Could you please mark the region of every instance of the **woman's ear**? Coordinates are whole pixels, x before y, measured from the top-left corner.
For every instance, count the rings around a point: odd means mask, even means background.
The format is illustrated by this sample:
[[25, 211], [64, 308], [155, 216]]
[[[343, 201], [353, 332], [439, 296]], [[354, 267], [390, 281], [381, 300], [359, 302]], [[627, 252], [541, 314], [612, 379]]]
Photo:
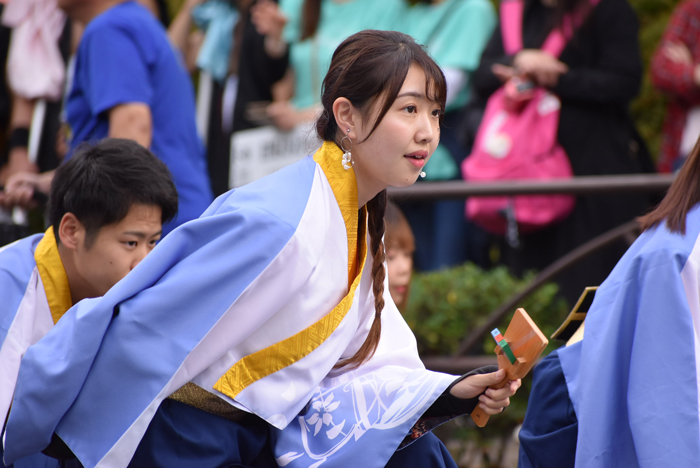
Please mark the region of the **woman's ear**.
[[357, 139], [357, 135], [356, 130], [361, 122], [359, 113], [357, 110], [347, 98], [341, 97], [334, 101], [332, 108], [335, 120], [341, 133], [348, 136], [353, 140]]
[[65, 213], [60, 222], [58, 232], [60, 243], [70, 250], [75, 250], [85, 241], [85, 229], [83, 225], [74, 214], [69, 212], [70, 213]]

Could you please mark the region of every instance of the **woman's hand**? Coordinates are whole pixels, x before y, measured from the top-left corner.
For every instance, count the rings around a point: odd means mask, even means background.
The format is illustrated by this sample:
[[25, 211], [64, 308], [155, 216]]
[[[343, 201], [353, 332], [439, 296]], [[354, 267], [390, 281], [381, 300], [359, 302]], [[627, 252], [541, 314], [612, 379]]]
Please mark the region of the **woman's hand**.
[[9, 151], [8, 159], [8, 163], [6, 166], [4, 174], [5, 179], [0, 178], [0, 184], [6, 185], [8, 179], [18, 173], [26, 172], [33, 173], [39, 173], [38, 166], [35, 164], [30, 162], [27, 148], [22, 146], [17, 146]]
[[481, 394], [485, 391], [484, 395], [479, 396], [479, 405], [486, 413], [491, 415], [501, 413], [510, 403], [510, 397], [513, 396], [521, 385], [521, 380], [509, 381], [503, 388], [497, 389], [487, 388], [493, 385], [501, 383], [506, 376], [505, 370], [502, 369], [492, 373], [471, 375], [459, 382], [450, 389], [450, 394], [461, 399], [468, 399], [473, 398]]
[[507, 82], [508, 80], [512, 78], [516, 75], [515, 70], [513, 67], [500, 64], [497, 63], [492, 65], [491, 70], [498, 79], [503, 83]]
[[277, 4], [269, 0], [260, 0], [250, 8], [251, 20], [259, 34], [271, 37], [276, 40], [281, 39], [284, 26], [286, 25], [287, 19], [282, 12]]
[[290, 131], [299, 124], [315, 120], [320, 111], [315, 107], [299, 110], [294, 107], [289, 101], [281, 101], [279, 102], [274, 102], [267, 107], [267, 114], [272, 120], [275, 126], [282, 131]]
[[281, 58], [286, 51], [287, 46], [282, 37], [283, 29], [287, 22], [286, 18], [277, 4], [269, 0], [260, 0], [250, 8], [251, 20], [255, 27], [257, 32], [265, 37], [264, 45], [265, 51], [270, 58]]
[[37, 203], [33, 200], [34, 192], [38, 191], [48, 195], [53, 175], [53, 171], [40, 174], [29, 172], [18, 172], [8, 178], [3, 192], [0, 192], [0, 205], [9, 208], [16, 206], [27, 208], [35, 207]]
[[693, 76], [695, 84], [700, 87], [700, 64], [695, 65], [692, 54], [686, 45], [681, 42], [668, 42], [663, 47], [663, 53], [672, 63], [693, 66]]
[[681, 64], [692, 65], [693, 61], [692, 55], [688, 48], [683, 43], [679, 42], [668, 42], [663, 48], [663, 52], [666, 57], [670, 60], [675, 63]]
[[517, 53], [512, 62], [517, 74], [526, 76], [535, 82], [538, 86], [549, 87], [556, 86], [560, 76], [568, 71], [567, 65], [557, 59], [544, 51], [533, 49], [526, 49]]
[[274, 102], [267, 107], [267, 113], [277, 128], [283, 131], [291, 131], [300, 121], [299, 112], [287, 101], [283, 101], [279, 102]]

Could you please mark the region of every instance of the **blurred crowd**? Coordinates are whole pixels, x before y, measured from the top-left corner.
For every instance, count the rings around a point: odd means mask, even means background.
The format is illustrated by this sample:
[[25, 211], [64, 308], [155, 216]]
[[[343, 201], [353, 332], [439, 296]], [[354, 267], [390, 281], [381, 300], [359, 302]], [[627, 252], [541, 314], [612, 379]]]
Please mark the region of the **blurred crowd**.
[[[488, 97], [514, 76], [525, 77], [536, 86], [546, 88], [560, 99], [561, 108], [557, 140], [567, 153], [575, 176], [673, 171], [680, 166], [700, 135], [700, 49], [696, 42], [700, 0], [686, 0], [679, 5], [653, 59], [650, 70], [654, 85], [669, 97], [662, 149], [656, 167], [630, 116], [629, 103], [638, 95], [644, 70], [639, 48], [637, 15], [626, 0], [525, 0], [522, 26], [523, 49], [515, 54], [506, 53], [498, 14], [490, 0], [184, 0], [176, 13], [162, 0], [4, 0], [0, 33], [0, 58], [6, 65], [6, 73], [0, 77], [0, 200], [3, 243], [26, 235], [27, 214], [45, 201], [54, 171], [81, 143], [109, 137], [130, 138], [151, 149], [170, 168], [180, 199], [178, 216], [166, 226], [166, 231], [200, 215], [216, 196], [230, 189], [231, 135], [269, 125], [283, 132], [312, 123], [321, 115], [320, 95], [333, 50], [348, 36], [363, 29], [392, 29], [412, 35], [441, 65], [447, 81], [447, 100], [440, 145], [425, 168], [425, 182], [461, 179], [460, 165], [470, 155]], [[507, 264], [517, 275], [532, 268], [541, 269], [588, 240], [644, 213], [653, 201], [643, 194], [578, 196], [573, 212], [563, 221], [531, 233], [521, 233], [516, 244], [489, 233], [466, 218], [464, 200], [423, 201], [414, 199], [399, 204], [412, 234], [408, 242], [417, 269], [430, 270], [472, 261], [486, 268], [495, 262]], [[574, 300], [584, 286], [600, 284], [628, 246], [621, 241], [592, 256], [559, 280], [565, 297]], [[557, 58], [540, 49], [544, 40], [570, 13], [583, 11], [586, 16]]]

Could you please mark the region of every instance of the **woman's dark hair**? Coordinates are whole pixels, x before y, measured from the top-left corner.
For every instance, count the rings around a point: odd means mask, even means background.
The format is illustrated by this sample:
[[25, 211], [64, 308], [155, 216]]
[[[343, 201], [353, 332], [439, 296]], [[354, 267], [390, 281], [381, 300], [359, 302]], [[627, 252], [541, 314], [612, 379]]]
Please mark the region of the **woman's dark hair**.
[[302, 9], [301, 34], [300, 40], [304, 40], [313, 37], [315, 34], [320, 20], [321, 8], [321, 0], [305, 0]]
[[641, 230], [645, 231], [665, 221], [666, 225], [671, 232], [675, 232], [685, 235], [687, 214], [700, 202], [700, 139], [689, 155], [669, 189], [666, 195], [656, 208], [647, 214], [638, 218]]
[[341, 97], [347, 98], [365, 117], [369, 115], [372, 106], [379, 98], [384, 103], [367, 138], [371, 135], [393, 104], [404, 82], [411, 65], [415, 64], [424, 71], [426, 78], [426, 94], [428, 98], [440, 105], [443, 116], [446, 97], [446, 85], [444, 75], [439, 67], [422, 47], [416, 43], [412, 37], [395, 31], [365, 30], [350, 36], [339, 45], [333, 55], [328, 72], [323, 82], [321, 101], [323, 111], [316, 124], [317, 135], [324, 141], [337, 141], [338, 126], [334, 119], [332, 107], [335, 100]]
[[164, 223], [174, 218], [178, 208], [178, 195], [167, 166], [147, 149], [132, 140], [107, 138], [94, 145], [86, 143], [80, 146], [73, 157], [57, 169], [52, 181], [48, 207], [48, 216], [58, 243], [58, 229], [63, 216], [70, 211], [86, 228], [86, 244], [89, 248], [100, 229], [107, 225], [119, 222], [126, 217], [133, 204], [153, 205], [162, 208], [161, 221]]
[[[391, 31], [365, 30], [353, 35], [342, 42], [334, 52], [328, 72], [324, 80], [321, 100], [323, 111], [316, 124], [317, 133], [322, 140], [338, 143], [339, 129], [334, 117], [332, 106], [336, 99], [344, 96], [366, 119], [373, 110], [375, 102], [381, 106], [373, 126], [367, 137], [373, 133], [394, 102], [405, 80], [411, 65], [415, 64], [424, 71], [426, 79], [426, 95], [444, 110], [446, 97], [446, 83], [442, 71], [422, 47], [417, 44], [411, 37], [399, 32]], [[338, 366], [357, 367], [373, 356], [378, 345], [381, 332], [381, 315], [384, 305], [383, 297], [385, 273], [384, 265], [385, 253], [382, 239], [385, 229], [384, 218], [387, 202], [387, 190], [383, 190], [367, 203], [368, 215], [368, 231], [370, 235], [370, 249], [373, 259], [372, 275], [375, 300], [375, 316], [368, 337], [354, 356], [339, 363]]]

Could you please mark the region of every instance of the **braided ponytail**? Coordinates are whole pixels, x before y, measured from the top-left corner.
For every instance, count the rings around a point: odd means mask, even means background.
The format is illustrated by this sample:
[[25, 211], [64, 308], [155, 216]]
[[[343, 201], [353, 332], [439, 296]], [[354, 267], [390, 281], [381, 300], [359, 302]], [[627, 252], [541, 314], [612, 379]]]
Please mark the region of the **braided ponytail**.
[[378, 346], [381, 334], [381, 315], [385, 302], [383, 297], [384, 289], [384, 282], [386, 274], [384, 265], [385, 257], [385, 252], [383, 240], [385, 229], [384, 217], [387, 204], [387, 191], [383, 190], [367, 203], [368, 215], [368, 229], [370, 237], [370, 245], [373, 261], [372, 267], [373, 291], [375, 302], [375, 315], [368, 335], [360, 349], [350, 358], [339, 362], [335, 367], [346, 367], [350, 369], [355, 369], [371, 358], [374, 354]]

